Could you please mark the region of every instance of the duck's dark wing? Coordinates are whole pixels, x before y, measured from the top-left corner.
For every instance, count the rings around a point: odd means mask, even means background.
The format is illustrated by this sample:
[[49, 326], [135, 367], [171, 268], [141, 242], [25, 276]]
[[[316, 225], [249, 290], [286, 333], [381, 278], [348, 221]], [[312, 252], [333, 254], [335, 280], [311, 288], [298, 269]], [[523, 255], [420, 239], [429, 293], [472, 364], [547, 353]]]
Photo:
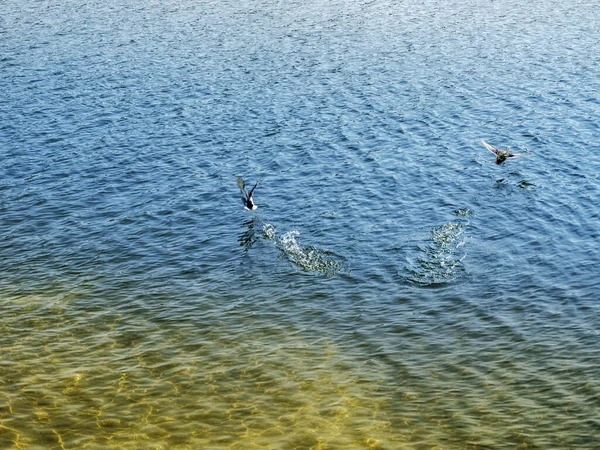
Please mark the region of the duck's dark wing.
[[248, 194], [248, 198], [251, 198], [253, 194], [254, 190], [255, 190], [259, 183], [257, 181], [256, 183], [249, 193]]
[[489, 144], [484, 140], [481, 140], [482, 144], [491, 152], [495, 154], [497, 153], [498, 149], [495, 147]]

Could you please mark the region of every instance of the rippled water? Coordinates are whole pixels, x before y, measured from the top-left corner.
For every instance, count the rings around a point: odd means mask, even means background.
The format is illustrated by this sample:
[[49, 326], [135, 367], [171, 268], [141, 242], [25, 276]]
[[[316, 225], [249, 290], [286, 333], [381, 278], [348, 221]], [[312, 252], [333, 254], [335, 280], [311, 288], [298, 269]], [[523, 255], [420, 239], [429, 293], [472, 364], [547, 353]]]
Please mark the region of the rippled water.
[[[459, 449], [533, 448], [595, 449], [600, 441], [600, 283], [598, 275], [600, 140], [600, 5], [574, 1], [308, 1], [33, 1], [0, 3], [0, 392], [0, 449], [105, 448]], [[235, 179], [241, 175], [255, 190], [256, 211], [244, 211]], [[481, 139], [524, 155], [497, 166]]]

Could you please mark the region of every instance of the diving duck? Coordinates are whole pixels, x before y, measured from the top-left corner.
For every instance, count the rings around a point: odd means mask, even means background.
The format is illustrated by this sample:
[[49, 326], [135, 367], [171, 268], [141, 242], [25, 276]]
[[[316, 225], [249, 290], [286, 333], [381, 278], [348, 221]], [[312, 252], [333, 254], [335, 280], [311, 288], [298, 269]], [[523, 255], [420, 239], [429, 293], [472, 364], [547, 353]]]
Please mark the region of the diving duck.
[[496, 155], [495, 163], [499, 165], [503, 164], [507, 158], [513, 157], [517, 157], [522, 156], [518, 153], [513, 153], [509, 152], [509, 146], [505, 149], [500, 149], [493, 146], [489, 144], [484, 140], [482, 140], [482, 143], [488, 150]]
[[256, 210], [257, 206], [254, 202], [252, 197], [255, 190], [258, 184], [258, 181], [248, 193], [246, 190], [244, 181], [241, 177], [237, 177], [237, 183], [240, 190], [242, 194], [242, 201], [245, 210]]

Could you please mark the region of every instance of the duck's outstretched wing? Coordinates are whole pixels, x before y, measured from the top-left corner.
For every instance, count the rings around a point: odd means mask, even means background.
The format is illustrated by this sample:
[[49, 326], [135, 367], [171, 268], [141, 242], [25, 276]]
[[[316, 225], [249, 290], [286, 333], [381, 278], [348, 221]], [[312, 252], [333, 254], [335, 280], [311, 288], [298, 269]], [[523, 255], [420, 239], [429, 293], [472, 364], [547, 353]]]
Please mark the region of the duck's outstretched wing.
[[238, 176], [237, 179], [237, 184], [241, 192], [246, 196], [247, 196], [246, 190], [245, 188], [245, 184], [242, 178]]
[[241, 177], [237, 177], [237, 183], [241, 193], [241, 199], [244, 206], [247, 210], [248, 203], [250, 199], [250, 196], [247, 192], [245, 187], [245, 183]]
[[498, 149], [495, 147], [489, 144], [484, 140], [481, 140], [482, 144], [491, 152], [495, 154], [497, 153]]
[[249, 193], [248, 194], [248, 198], [251, 198], [254, 192], [254, 191], [258, 185], [259, 183], [260, 182], [256, 182], [256, 183]]

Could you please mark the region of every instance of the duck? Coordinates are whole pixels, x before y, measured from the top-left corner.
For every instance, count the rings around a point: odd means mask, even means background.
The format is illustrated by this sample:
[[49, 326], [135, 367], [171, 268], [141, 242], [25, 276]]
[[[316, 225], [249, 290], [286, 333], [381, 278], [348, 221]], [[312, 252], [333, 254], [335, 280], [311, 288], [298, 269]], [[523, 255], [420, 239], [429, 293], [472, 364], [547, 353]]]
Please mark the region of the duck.
[[499, 165], [503, 164], [507, 158], [522, 156], [518, 153], [509, 152], [509, 146], [505, 149], [500, 149], [489, 144], [485, 140], [481, 140], [482, 143], [488, 150], [496, 155], [495, 163]]
[[254, 202], [252, 197], [255, 190], [258, 185], [258, 181], [254, 186], [248, 193], [246, 189], [244, 180], [240, 177], [237, 177], [237, 183], [240, 190], [242, 194], [242, 201], [245, 210], [256, 210], [257, 206]]

